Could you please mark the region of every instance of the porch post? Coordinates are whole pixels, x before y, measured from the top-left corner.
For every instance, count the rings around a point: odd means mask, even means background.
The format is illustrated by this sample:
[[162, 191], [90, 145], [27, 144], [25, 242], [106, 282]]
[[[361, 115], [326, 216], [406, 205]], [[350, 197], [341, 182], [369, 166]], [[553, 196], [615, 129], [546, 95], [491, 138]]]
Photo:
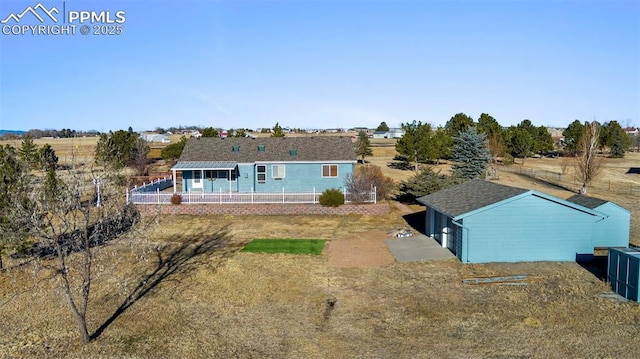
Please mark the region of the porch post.
[[176, 170], [174, 169], [172, 169], [172, 171], [173, 177], [172, 175], [173, 181], [173, 193], [176, 193], [177, 186], [176, 181], [177, 183], [176, 178]]

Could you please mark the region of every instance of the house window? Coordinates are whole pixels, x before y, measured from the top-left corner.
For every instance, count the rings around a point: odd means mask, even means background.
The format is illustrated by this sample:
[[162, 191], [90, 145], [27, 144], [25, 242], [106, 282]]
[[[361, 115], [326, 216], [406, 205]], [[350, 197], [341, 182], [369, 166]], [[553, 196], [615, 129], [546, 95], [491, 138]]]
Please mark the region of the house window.
[[338, 177], [338, 165], [334, 165], [322, 165], [322, 177]]
[[199, 184], [201, 181], [202, 176], [202, 172], [198, 170], [194, 171], [194, 178], [193, 182], [196, 184]]
[[272, 178], [276, 179], [280, 179], [285, 178], [285, 165], [272, 165]]
[[[228, 180], [229, 178], [229, 171], [227, 170], [206, 170], [205, 173], [205, 178], [211, 181], [215, 181], [217, 179], [223, 179]], [[231, 180], [235, 180], [234, 176], [233, 175], [236, 173], [233, 173]]]
[[264, 165], [258, 165], [257, 168], [257, 182], [260, 183], [265, 183], [266, 181], [266, 166]]

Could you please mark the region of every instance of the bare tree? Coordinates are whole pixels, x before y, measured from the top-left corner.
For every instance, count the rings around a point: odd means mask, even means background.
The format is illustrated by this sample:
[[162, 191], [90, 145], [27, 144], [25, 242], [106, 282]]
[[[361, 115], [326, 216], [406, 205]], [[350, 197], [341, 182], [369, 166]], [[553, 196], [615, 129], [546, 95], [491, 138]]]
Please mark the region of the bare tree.
[[582, 185], [579, 192], [582, 194], [587, 194], [588, 187], [593, 180], [601, 173], [604, 161], [602, 157], [597, 157], [597, 152], [600, 130], [599, 123], [593, 122], [591, 123], [586, 123], [578, 143], [578, 154], [574, 159], [574, 165], [576, 178]]
[[[87, 313], [93, 277], [94, 252], [96, 247], [126, 232], [137, 223], [139, 216], [134, 206], [126, 204], [122, 197], [124, 189], [117, 186], [117, 173], [112, 172], [100, 173], [89, 171], [73, 170], [58, 176], [48, 176], [45, 181], [34, 177], [24, 196], [15, 196], [22, 199], [13, 203], [13, 207], [20, 218], [27, 219], [26, 224], [23, 230], [36, 243], [30, 248], [26, 249], [24, 255], [34, 258], [37, 264], [52, 271], [76, 324], [81, 341], [86, 344], [91, 338], [87, 324]], [[94, 186], [100, 186], [100, 197], [98, 202], [94, 195]]]

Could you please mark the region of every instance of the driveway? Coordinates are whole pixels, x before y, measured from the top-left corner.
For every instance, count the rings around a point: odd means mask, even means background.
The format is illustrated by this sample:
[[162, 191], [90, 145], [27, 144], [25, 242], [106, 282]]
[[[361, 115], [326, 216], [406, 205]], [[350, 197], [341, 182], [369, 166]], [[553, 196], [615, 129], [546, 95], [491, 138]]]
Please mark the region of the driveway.
[[436, 240], [421, 234], [408, 237], [384, 240], [391, 254], [401, 263], [441, 260], [456, 258], [451, 251], [442, 247]]

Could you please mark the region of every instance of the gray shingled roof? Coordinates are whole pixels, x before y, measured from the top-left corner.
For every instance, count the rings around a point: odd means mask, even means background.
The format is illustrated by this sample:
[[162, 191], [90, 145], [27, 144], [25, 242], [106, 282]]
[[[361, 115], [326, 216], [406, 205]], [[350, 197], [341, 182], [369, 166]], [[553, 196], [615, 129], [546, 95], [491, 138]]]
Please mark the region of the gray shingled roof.
[[475, 179], [419, 198], [418, 201], [423, 204], [449, 216], [455, 217], [527, 192], [529, 190], [502, 185], [480, 179]]
[[[350, 137], [328, 136], [318, 137], [290, 137], [276, 138], [272, 137], [260, 138], [191, 138], [187, 142], [178, 162], [201, 161], [233, 161], [241, 163], [250, 163], [260, 161], [276, 162], [281, 161], [356, 161], [355, 151]], [[257, 146], [264, 146], [264, 150], [260, 152]], [[233, 152], [235, 146], [237, 151]]]
[[582, 206], [590, 209], [594, 209], [608, 202], [608, 201], [596, 198], [578, 194], [575, 195], [567, 199], [568, 202], [571, 202]]

